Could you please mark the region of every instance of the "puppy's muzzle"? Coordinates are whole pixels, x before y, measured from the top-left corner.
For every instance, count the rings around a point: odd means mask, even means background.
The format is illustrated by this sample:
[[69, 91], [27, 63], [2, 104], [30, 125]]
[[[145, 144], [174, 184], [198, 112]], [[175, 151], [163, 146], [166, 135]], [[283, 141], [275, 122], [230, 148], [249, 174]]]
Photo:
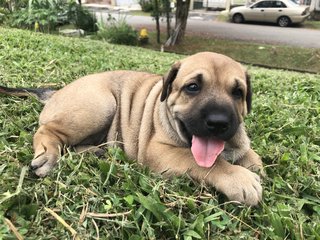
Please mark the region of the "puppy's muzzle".
[[231, 138], [235, 133], [238, 127], [238, 121], [236, 116], [230, 112], [228, 111], [214, 111], [204, 115], [206, 116], [202, 119], [204, 120], [204, 125], [209, 136], [217, 138], [225, 141]]
[[220, 135], [226, 133], [230, 128], [230, 121], [228, 117], [224, 114], [219, 114], [211, 114], [207, 116], [205, 120], [205, 124], [208, 130], [214, 135]]

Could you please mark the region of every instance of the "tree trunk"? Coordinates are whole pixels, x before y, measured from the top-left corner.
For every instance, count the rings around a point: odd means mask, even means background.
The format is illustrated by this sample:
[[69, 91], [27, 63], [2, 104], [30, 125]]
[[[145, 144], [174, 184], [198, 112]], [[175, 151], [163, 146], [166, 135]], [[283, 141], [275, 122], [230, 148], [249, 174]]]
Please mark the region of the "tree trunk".
[[177, 0], [176, 13], [176, 21], [174, 30], [171, 35], [170, 37], [165, 44], [166, 47], [175, 45], [181, 43], [184, 37], [187, 24], [187, 20], [189, 11], [190, 0]]
[[158, 1], [160, 0], [154, 0], [154, 13], [153, 13], [156, 23], [157, 39], [157, 43], [160, 44], [160, 21], [159, 23], [160, 16], [159, 3]]
[[231, 0], [226, 0], [226, 1], [225, 5], [226, 3], [225, 8], [226, 12], [229, 13], [231, 8]]
[[[181, 43], [184, 37], [187, 24], [188, 14], [189, 14], [190, 0], [177, 0], [176, 16], [175, 31], [177, 30], [178, 33], [177, 34], [176, 40], [174, 44], [178, 44]], [[178, 27], [179, 29], [179, 30], [177, 29]]]
[[156, 16], [155, 18], [156, 24], [157, 38], [157, 43], [160, 44], [160, 29], [159, 16]]
[[171, 11], [170, 4], [170, 0], [164, 0], [165, 10], [166, 17], [167, 29], [167, 39], [169, 39], [171, 34], [171, 17], [170, 15]]

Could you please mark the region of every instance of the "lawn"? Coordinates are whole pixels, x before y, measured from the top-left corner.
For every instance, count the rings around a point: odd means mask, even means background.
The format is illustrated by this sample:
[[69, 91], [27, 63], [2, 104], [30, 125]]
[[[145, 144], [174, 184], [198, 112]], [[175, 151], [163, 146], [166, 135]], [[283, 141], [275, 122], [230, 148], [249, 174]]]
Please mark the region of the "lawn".
[[[254, 90], [253, 110], [245, 121], [252, 141], [252, 146], [263, 158], [267, 175], [263, 180], [264, 195], [261, 204], [254, 208], [228, 203], [223, 196], [210, 187], [198, 184], [187, 176], [166, 179], [141, 167], [135, 162], [129, 161], [120, 149], [109, 149], [103, 160], [91, 154], [76, 154], [70, 150], [61, 159], [55, 171], [49, 176], [42, 179], [36, 178], [28, 167], [32, 157], [32, 135], [38, 126], [37, 121], [42, 105], [32, 98], [26, 99], [0, 96], [0, 239], [13, 239], [20, 234], [23, 239], [240, 239], [320, 239], [320, 108], [320, 75], [298, 73], [293, 71], [273, 70], [248, 66]], [[90, 73], [118, 69], [128, 69], [154, 72], [162, 74], [166, 72], [174, 61], [183, 57], [177, 54], [163, 53], [135, 47], [128, 47], [113, 45], [100, 41], [66, 38], [19, 30], [12, 30], [0, 27], [0, 85], [32, 87], [48, 86], [61, 87], [79, 77]]]
[[[250, 64], [256, 66], [261, 66], [270, 68], [283, 69], [315, 73], [320, 73], [320, 50], [316, 48], [307, 48], [279, 45], [266, 44], [249, 42], [216, 38], [209, 34], [200, 34], [190, 32], [186, 34], [185, 39], [180, 45], [165, 48], [165, 51], [184, 54], [192, 54], [199, 51], [213, 51], [230, 56], [236, 60], [246, 64]], [[156, 34], [151, 29], [150, 34], [150, 44], [144, 46], [147, 48], [158, 50], [161, 48], [161, 44], [156, 43]], [[165, 34], [162, 32], [162, 42], [165, 42]]]

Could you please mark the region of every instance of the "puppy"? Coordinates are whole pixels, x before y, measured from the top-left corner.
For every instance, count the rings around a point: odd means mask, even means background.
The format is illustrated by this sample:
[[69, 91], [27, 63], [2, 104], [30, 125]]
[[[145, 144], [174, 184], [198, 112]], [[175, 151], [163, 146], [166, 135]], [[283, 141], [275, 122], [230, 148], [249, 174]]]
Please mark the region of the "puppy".
[[31, 93], [46, 103], [40, 115], [39, 128], [35, 134], [33, 144], [35, 154], [31, 164], [38, 176], [45, 176], [55, 167], [63, 146], [74, 146], [81, 149], [99, 145], [104, 142], [113, 143], [122, 147], [129, 158], [135, 159], [152, 170], [165, 175], [179, 175], [188, 174], [199, 181], [204, 181], [223, 193], [231, 200], [250, 205], [257, 205], [262, 197], [262, 189], [259, 176], [250, 170], [258, 170], [262, 168], [261, 158], [250, 148], [250, 141], [246, 133], [243, 120], [251, 108], [251, 87], [248, 75], [240, 64], [226, 56], [210, 52], [203, 52], [188, 57], [175, 63], [164, 77], [150, 73], [130, 71], [113, 71], [85, 76], [56, 91], [45, 89], [16, 89], [0, 87], [0, 93], [23, 96]]

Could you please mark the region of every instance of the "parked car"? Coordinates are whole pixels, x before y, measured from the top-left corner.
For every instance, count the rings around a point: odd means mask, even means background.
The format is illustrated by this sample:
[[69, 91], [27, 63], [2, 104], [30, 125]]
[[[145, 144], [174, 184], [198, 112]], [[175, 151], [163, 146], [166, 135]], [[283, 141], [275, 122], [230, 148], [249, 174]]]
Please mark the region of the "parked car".
[[268, 22], [272, 23], [276, 23], [282, 27], [286, 27], [294, 23], [302, 23], [308, 18], [309, 14], [309, 6], [301, 6], [289, 0], [264, 0], [254, 3], [249, 6], [244, 6], [236, 7], [231, 10], [229, 14], [230, 20], [236, 23], [241, 23], [247, 21]]

